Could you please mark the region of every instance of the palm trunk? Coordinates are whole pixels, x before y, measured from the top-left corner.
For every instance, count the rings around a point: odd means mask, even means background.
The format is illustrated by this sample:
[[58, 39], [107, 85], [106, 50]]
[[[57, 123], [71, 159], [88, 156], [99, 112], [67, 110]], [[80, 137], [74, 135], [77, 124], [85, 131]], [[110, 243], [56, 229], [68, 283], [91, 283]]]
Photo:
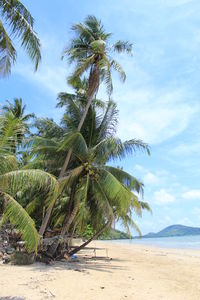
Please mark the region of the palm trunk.
[[[99, 68], [95, 65], [93, 69], [91, 69], [91, 70], [89, 78], [88, 88], [87, 95], [88, 101], [80, 121], [78, 126], [77, 131], [80, 132], [86, 117], [94, 95], [98, 89], [99, 85], [99, 76], [100, 76], [99, 72]], [[54, 204], [49, 207], [49, 208], [44, 219], [40, 228], [39, 233], [42, 237], [48, 225], [51, 214], [54, 207]], [[62, 178], [64, 175], [67, 169], [72, 153], [72, 149], [69, 149], [66, 158], [59, 175], [59, 178]]]
[[78, 211], [78, 206], [79, 204], [77, 200], [75, 204], [75, 205], [71, 213], [71, 207], [73, 202], [75, 190], [75, 183], [72, 187], [70, 198], [69, 207], [67, 211], [66, 216], [65, 218], [63, 227], [59, 238], [55, 240], [55, 241], [50, 247], [48, 250], [48, 254], [49, 254], [53, 257], [54, 257], [58, 247], [61, 242], [65, 237], [66, 233], [68, 233], [70, 226], [72, 223]]
[[[78, 126], [77, 130], [79, 133], [81, 129], [85, 120], [94, 95], [98, 89], [99, 85], [99, 76], [100, 76], [99, 72], [99, 68], [95, 65], [94, 65], [90, 72], [90, 74], [88, 82], [88, 86], [87, 97], [88, 101]], [[71, 157], [72, 151], [72, 149], [71, 148], [68, 152], [68, 153], [63, 166], [60, 173], [59, 178], [64, 176], [64, 174], [67, 168]]]
[[73, 238], [74, 238], [74, 234], [77, 226], [78, 224], [77, 220], [74, 224], [71, 235], [67, 243], [68, 244], [68, 248], [71, 246]]
[[39, 230], [39, 235], [42, 236], [43, 236], [46, 229], [51, 215], [54, 205], [51, 205], [48, 209], [46, 214], [44, 218], [43, 219], [42, 224]]
[[110, 225], [111, 221], [110, 219], [109, 221], [105, 223], [103, 227], [94, 235], [88, 240], [82, 244], [82, 245], [77, 248], [73, 249], [75, 250], [70, 251], [68, 255], [70, 256], [78, 252], [87, 246], [90, 242], [99, 237], [104, 230]]

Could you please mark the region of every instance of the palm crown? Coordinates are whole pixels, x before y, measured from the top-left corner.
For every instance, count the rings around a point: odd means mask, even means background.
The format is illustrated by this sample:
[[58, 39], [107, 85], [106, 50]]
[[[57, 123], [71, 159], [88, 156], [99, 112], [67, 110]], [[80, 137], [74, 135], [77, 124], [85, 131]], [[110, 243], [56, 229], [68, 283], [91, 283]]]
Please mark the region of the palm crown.
[[102, 81], [106, 84], [108, 93], [111, 94], [113, 89], [111, 74], [112, 69], [116, 70], [120, 75], [123, 81], [127, 78], [123, 69], [120, 65], [115, 59], [111, 57], [111, 52], [119, 52], [117, 53], [126, 52], [131, 54], [132, 50], [132, 44], [126, 41], [118, 41], [113, 44], [109, 44], [109, 39], [112, 33], [106, 33], [102, 24], [95, 16], [89, 16], [85, 19], [84, 23], [80, 23], [73, 25], [72, 29], [75, 34], [75, 38], [73, 38], [70, 45], [64, 49], [62, 57], [67, 56], [71, 64], [73, 61], [76, 65], [75, 69], [72, 75], [69, 79], [70, 82], [73, 82], [80, 76], [85, 72], [89, 71], [89, 94], [93, 94], [97, 90], [99, 85]]

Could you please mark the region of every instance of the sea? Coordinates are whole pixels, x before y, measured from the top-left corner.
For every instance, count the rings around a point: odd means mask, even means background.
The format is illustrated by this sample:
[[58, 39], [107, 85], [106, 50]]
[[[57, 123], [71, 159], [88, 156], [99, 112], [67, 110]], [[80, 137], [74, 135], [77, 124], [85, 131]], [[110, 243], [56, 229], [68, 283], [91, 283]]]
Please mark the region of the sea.
[[135, 245], [133, 244], [140, 245], [147, 245], [155, 247], [164, 248], [186, 249], [195, 249], [200, 250], [200, 235], [193, 235], [195, 236], [189, 235], [191, 236], [182, 236], [172, 237], [152, 238], [138, 238], [136, 239], [134, 238], [130, 240], [122, 239], [124, 240], [114, 240], [111, 242], [116, 243], [125, 243]]

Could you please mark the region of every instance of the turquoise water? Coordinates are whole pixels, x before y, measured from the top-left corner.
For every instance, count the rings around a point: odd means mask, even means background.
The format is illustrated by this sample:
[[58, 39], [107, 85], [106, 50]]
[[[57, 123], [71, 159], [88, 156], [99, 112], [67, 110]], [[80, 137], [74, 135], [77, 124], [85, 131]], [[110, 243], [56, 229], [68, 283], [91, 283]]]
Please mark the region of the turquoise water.
[[196, 235], [198, 236], [189, 236], [173, 237], [153, 238], [147, 238], [149, 239], [144, 238], [128, 240], [117, 240], [111, 242], [115, 243], [126, 243], [131, 244], [147, 245], [156, 247], [167, 248], [186, 249], [199, 249], [200, 251], [200, 235]]

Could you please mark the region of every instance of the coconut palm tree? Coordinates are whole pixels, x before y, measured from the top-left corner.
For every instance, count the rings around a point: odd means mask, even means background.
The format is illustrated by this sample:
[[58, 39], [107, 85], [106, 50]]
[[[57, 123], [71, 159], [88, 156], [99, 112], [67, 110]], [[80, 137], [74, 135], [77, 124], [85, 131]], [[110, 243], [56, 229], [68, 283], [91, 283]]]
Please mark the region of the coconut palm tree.
[[[88, 85], [86, 93], [87, 102], [76, 131], [80, 131], [86, 117], [87, 113], [95, 94], [97, 93], [100, 83], [104, 82], [107, 88], [108, 95], [111, 95], [113, 88], [111, 73], [112, 69], [116, 71], [120, 74], [121, 79], [125, 82], [126, 75], [123, 69], [120, 65], [111, 55], [114, 52], [126, 52], [131, 54], [132, 48], [132, 44], [126, 41], [121, 41], [119, 40], [113, 44], [108, 43], [111, 36], [111, 33], [106, 32], [100, 20], [99, 20], [94, 16], [89, 15], [83, 23], [79, 23], [72, 26], [72, 30], [76, 36], [72, 40], [70, 45], [65, 48], [62, 55], [62, 58], [68, 57], [70, 63], [75, 63], [75, 69], [69, 80], [70, 84], [75, 84], [84, 73], [88, 74]], [[71, 148], [68, 153], [60, 173], [60, 177], [63, 176], [67, 168], [72, 152]]]
[[[59, 156], [64, 158], [65, 151], [72, 148], [72, 157], [66, 177], [59, 179], [61, 185], [64, 184], [67, 189], [67, 195], [62, 198], [58, 202], [62, 211], [61, 215], [55, 217], [64, 224], [61, 234], [62, 237], [67, 233], [79, 210], [85, 219], [87, 212], [88, 202], [97, 195], [93, 203], [98, 200], [100, 205], [105, 202], [105, 196], [108, 191], [118, 191], [109, 199], [115, 199], [115, 210], [107, 203], [104, 207], [106, 212], [111, 212], [107, 215], [107, 219], [113, 218], [114, 214], [117, 215], [116, 204], [117, 195], [120, 195], [119, 189], [122, 193], [121, 202], [118, 207], [123, 207], [125, 200], [130, 201], [133, 196], [127, 189], [132, 190], [142, 191], [142, 184], [136, 179], [122, 170], [115, 168], [107, 167], [106, 163], [113, 159], [121, 159], [127, 154], [131, 154], [138, 149], [147, 151], [149, 153], [148, 145], [139, 140], [132, 140], [124, 142], [114, 136], [116, 131], [117, 119], [118, 111], [114, 102], [110, 101], [104, 105], [98, 100], [93, 102], [89, 109], [86, 119], [80, 132], [74, 130], [81, 117], [81, 111], [87, 103], [85, 97], [72, 97], [72, 95], [62, 93], [59, 96], [58, 106], [65, 106], [66, 111], [62, 120], [62, 127], [65, 131], [64, 136], [60, 139], [41, 138], [35, 140], [35, 152], [46, 157], [50, 166], [55, 157]], [[102, 210], [96, 206], [94, 210], [96, 213]], [[40, 232], [42, 235], [45, 230], [45, 223]], [[57, 243], [52, 251], [53, 254], [58, 244]], [[106, 187], [107, 192], [103, 191]]]
[[[21, 1], [17, 0], [0, 0], [0, 11], [1, 15], [0, 24], [0, 75], [4, 77], [11, 72], [11, 65], [16, 62], [17, 53], [12, 41], [11, 36], [15, 37], [21, 41], [21, 46], [25, 49], [28, 54], [30, 58], [34, 63], [36, 71], [41, 58], [40, 47], [40, 42], [34, 30], [34, 20], [30, 13], [22, 3]], [[7, 26], [10, 30], [10, 34], [6, 31]]]
[[23, 105], [22, 99], [20, 98], [14, 98], [14, 103], [12, 103], [8, 100], [6, 100], [7, 104], [2, 107], [3, 111], [8, 112], [12, 112], [15, 118], [19, 119], [20, 121], [25, 122], [29, 121], [30, 119], [35, 117], [34, 113], [28, 114], [25, 115], [26, 105]]
[[77, 132], [68, 136], [68, 140], [65, 140], [61, 146], [66, 149], [71, 147], [74, 155], [79, 163], [78, 167], [71, 170], [67, 176], [60, 179], [60, 183], [71, 187], [68, 207], [63, 224], [60, 240], [57, 240], [51, 247], [49, 251], [53, 256], [61, 240], [63, 240], [76, 216], [79, 210], [85, 219], [88, 214], [88, 208], [90, 216], [92, 214], [95, 220], [99, 215], [102, 221], [102, 215], [108, 226], [114, 219], [120, 218], [128, 227], [128, 220], [131, 225], [135, 224], [131, 222], [131, 209], [134, 208], [136, 212], [141, 211], [141, 206], [139, 201], [133, 191], [140, 193], [143, 189], [142, 183], [129, 174], [118, 168], [106, 166], [106, 162], [113, 158], [122, 158], [128, 153], [134, 152], [136, 148], [141, 148], [147, 151], [148, 147], [146, 145], [138, 144], [137, 141], [126, 142], [122, 143], [119, 139], [112, 137], [104, 139], [92, 148], [88, 148], [86, 142], [81, 134], [82, 133]]
[[19, 170], [16, 156], [12, 155], [13, 139], [17, 135], [19, 128], [18, 119], [8, 118], [8, 114], [0, 116], [0, 215], [2, 215], [0, 222], [0, 228], [3, 223], [8, 221], [14, 225], [21, 232], [22, 236], [26, 243], [26, 248], [28, 252], [37, 251], [39, 241], [39, 237], [33, 221], [26, 211], [15, 199], [18, 192], [30, 191], [34, 188], [45, 192], [46, 200], [46, 205], [50, 205], [52, 200], [56, 197], [58, 190], [58, 184], [55, 178], [49, 174], [41, 170]]
[[[95, 99], [90, 107], [85, 121], [81, 130], [85, 140], [87, 147], [92, 148], [99, 144], [102, 145], [101, 152], [96, 153], [95, 155], [100, 155], [97, 158], [101, 164], [105, 164], [109, 160], [125, 156], [125, 153], [130, 154], [137, 149], [145, 150], [149, 153], [148, 145], [139, 140], [134, 139], [123, 143], [120, 140], [112, 137], [116, 133], [118, 111], [114, 102], [110, 101], [106, 104], [99, 100]], [[59, 95], [58, 101], [59, 99], [58, 105], [66, 108], [66, 111], [62, 119], [62, 123], [61, 125], [64, 130], [65, 134], [61, 134], [61, 139], [56, 139], [56, 137], [46, 136], [46, 133], [44, 138], [40, 137], [35, 139], [34, 153], [39, 154], [39, 159], [43, 156], [43, 160], [48, 162], [47, 171], [55, 165], [59, 169], [59, 165], [64, 157], [69, 145], [73, 145], [74, 141], [78, 150], [79, 148], [79, 132], [75, 131], [77, 124], [81, 118], [81, 113], [87, 103], [87, 99], [82, 96], [80, 98], [77, 94], [73, 95], [63, 93]], [[71, 170], [75, 169], [75, 173], [80, 171], [80, 164], [75, 155], [72, 155], [72, 158], [70, 162], [68, 174]], [[44, 233], [50, 218], [50, 214], [46, 214], [40, 230], [40, 234], [43, 235]], [[69, 220], [70, 210], [66, 218]], [[59, 125], [52, 124], [53, 128]], [[48, 129], [48, 133], [53, 131]], [[107, 141], [107, 145], [105, 146], [105, 140]], [[103, 152], [107, 150], [107, 155]], [[110, 150], [109, 155], [107, 149]], [[111, 149], [113, 145], [115, 148]]]
[[2, 112], [10, 113], [10, 117], [12, 114], [14, 119], [15, 117], [18, 121], [19, 125], [18, 132], [16, 138], [16, 147], [21, 145], [22, 141], [24, 138], [26, 134], [30, 133], [29, 131], [29, 127], [30, 125], [28, 123], [29, 120], [35, 117], [35, 116], [33, 113], [29, 114], [25, 114], [26, 105], [23, 105], [22, 100], [22, 99], [15, 98], [14, 101], [14, 103], [11, 103], [8, 99], [7, 102], [6, 100], [7, 104], [3, 106], [2, 110], [4, 111]]

